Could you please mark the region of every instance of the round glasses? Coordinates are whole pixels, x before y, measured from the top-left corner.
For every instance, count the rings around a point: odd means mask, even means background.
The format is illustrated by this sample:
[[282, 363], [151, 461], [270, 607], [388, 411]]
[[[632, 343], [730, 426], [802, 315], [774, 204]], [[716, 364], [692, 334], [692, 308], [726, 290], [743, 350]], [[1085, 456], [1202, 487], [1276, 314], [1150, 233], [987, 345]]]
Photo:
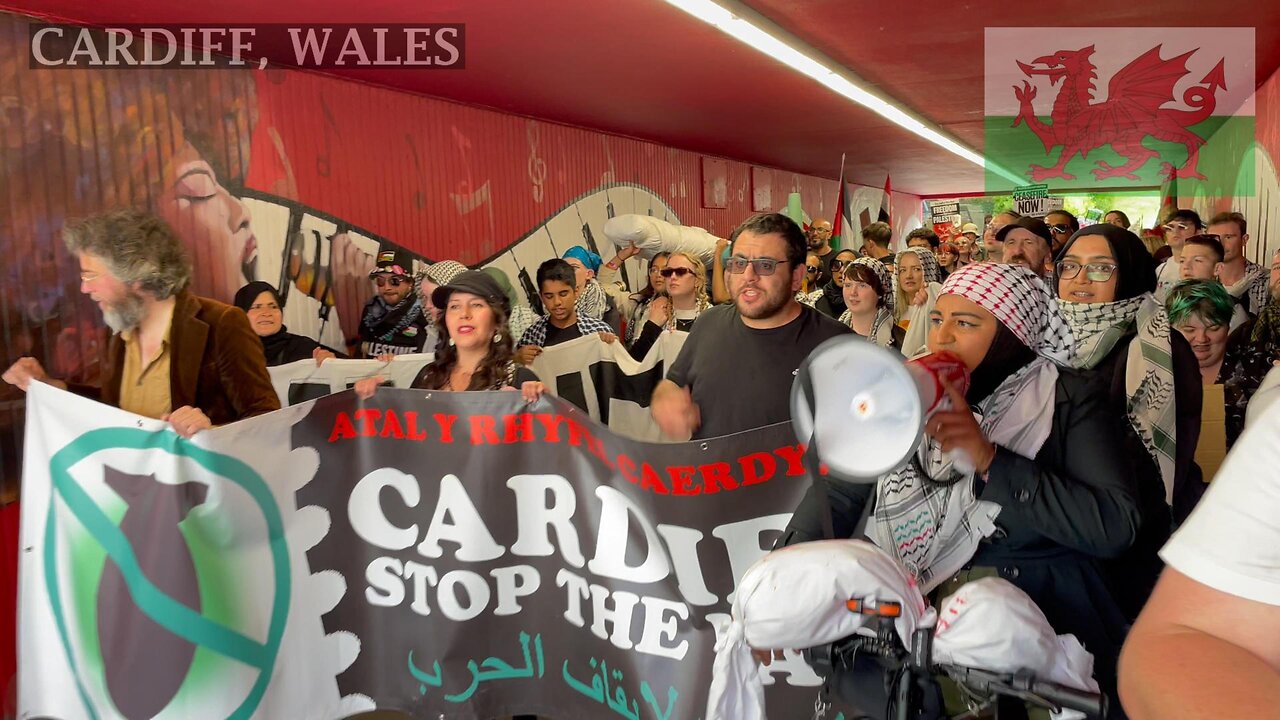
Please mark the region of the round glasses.
[[1083, 265], [1077, 262], [1064, 260], [1055, 264], [1060, 279], [1072, 279], [1078, 276], [1083, 267], [1086, 278], [1093, 282], [1105, 282], [1111, 279], [1117, 268], [1116, 264], [1106, 263], [1091, 263]]

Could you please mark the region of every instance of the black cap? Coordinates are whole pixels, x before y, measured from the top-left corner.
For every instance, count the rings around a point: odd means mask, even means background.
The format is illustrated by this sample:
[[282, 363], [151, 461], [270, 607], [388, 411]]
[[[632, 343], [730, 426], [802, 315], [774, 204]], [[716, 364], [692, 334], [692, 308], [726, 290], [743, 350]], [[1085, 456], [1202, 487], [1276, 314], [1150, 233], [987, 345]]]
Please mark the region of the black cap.
[[1051, 234], [1047, 224], [1037, 217], [1022, 217], [1004, 226], [996, 233], [995, 238], [997, 242], [1003, 243], [1006, 236], [1015, 229], [1020, 228], [1027, 229], [1046, 243], [1051, 249], [1053, 245]]
[[410, 255], [402, 250], [385, 248], [377, 254], [376, 266], [374, 270], [370, 272], [370, 277], [380, 274], [390, 274], [408, 277], [412, 276], [413, 261]]
[[447, 305], [450, 296], [455, 292], [463, 292], [473, 294], [485, 298], [502, 309], [504, 315], [509, 316], [511, 311], [509, 300], [501, 287], [493, 277], [483, 271], [469, 270], [459, 274], [450, 283], [438, 287], [433, 291], [431, 299], [434, 305], [440, 309], [444, 309]]

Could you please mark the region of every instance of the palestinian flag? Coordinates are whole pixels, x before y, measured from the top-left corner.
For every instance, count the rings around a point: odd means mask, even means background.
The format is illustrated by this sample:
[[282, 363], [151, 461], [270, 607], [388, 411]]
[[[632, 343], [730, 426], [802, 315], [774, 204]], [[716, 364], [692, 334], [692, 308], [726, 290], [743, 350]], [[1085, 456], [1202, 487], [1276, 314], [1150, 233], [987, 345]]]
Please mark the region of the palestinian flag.
[[886, 180], [883, 191], [883, 195], [880, 206], [878, 221], [892, 225], [891, 219], [892, 211], [892, 201], [890, 177], [886, 174]]
[[[851, 239], [856, 231], [849, 196], [847, 190], [847, 183], [842, 173], [839, 184], [835, 216], [832, 223], [832, 233], [829, 243], [834, 250], [840, 250], [844, 245], [843, 241], [846, 235]], [[856, 247], [857, 243], [853, 243], [850, 247]]]
[[987, 28], [985, 32], [984, 109], [984, 154], [986, 161], [986, 191], [1003, 195], [1020, 185], [1047, 183], [1051, 193], [1127, 191], [1161, 187], [1175, 172], [1182, 195], [1237, 196], [1254, 194], [1253, 160], [1246, 156], [1255, 139], [1255, 28]]

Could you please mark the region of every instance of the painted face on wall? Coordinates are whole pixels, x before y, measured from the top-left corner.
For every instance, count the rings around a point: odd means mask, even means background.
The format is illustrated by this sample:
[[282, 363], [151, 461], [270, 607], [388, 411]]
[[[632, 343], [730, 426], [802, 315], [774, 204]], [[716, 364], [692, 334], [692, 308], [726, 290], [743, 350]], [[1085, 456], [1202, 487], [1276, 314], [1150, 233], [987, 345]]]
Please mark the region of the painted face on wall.
[[198, 276], [210, 279], [201, 290], [216, 299], [229, 303], [239, 287], [256, 278], [257, 242], [250, 227], [250, 214], [247, 206], [221, 185], [210, 163], [190, 144], [185, 144], [174, 154], [155, 208], [159, 215], [172, 225], [187, 247]]

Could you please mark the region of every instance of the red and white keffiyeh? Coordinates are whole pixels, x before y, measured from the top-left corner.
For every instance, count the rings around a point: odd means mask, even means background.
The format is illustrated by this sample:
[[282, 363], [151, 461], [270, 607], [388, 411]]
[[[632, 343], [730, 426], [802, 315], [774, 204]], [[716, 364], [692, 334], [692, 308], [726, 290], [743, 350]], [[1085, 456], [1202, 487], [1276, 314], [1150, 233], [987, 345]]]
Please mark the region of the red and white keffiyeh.
[[980, 263], [965, 266], [952, 273], [946, 280], [941, 293], [961, 296], [988, 310], [1018, 338], [1039, 355], [1060, 364], [1068, 365], [1074, 346], [1074, 340], [1070, 327], [1062, 316], [1056, 300], [1042, 278], [1023, 266], [1006, 264]]

